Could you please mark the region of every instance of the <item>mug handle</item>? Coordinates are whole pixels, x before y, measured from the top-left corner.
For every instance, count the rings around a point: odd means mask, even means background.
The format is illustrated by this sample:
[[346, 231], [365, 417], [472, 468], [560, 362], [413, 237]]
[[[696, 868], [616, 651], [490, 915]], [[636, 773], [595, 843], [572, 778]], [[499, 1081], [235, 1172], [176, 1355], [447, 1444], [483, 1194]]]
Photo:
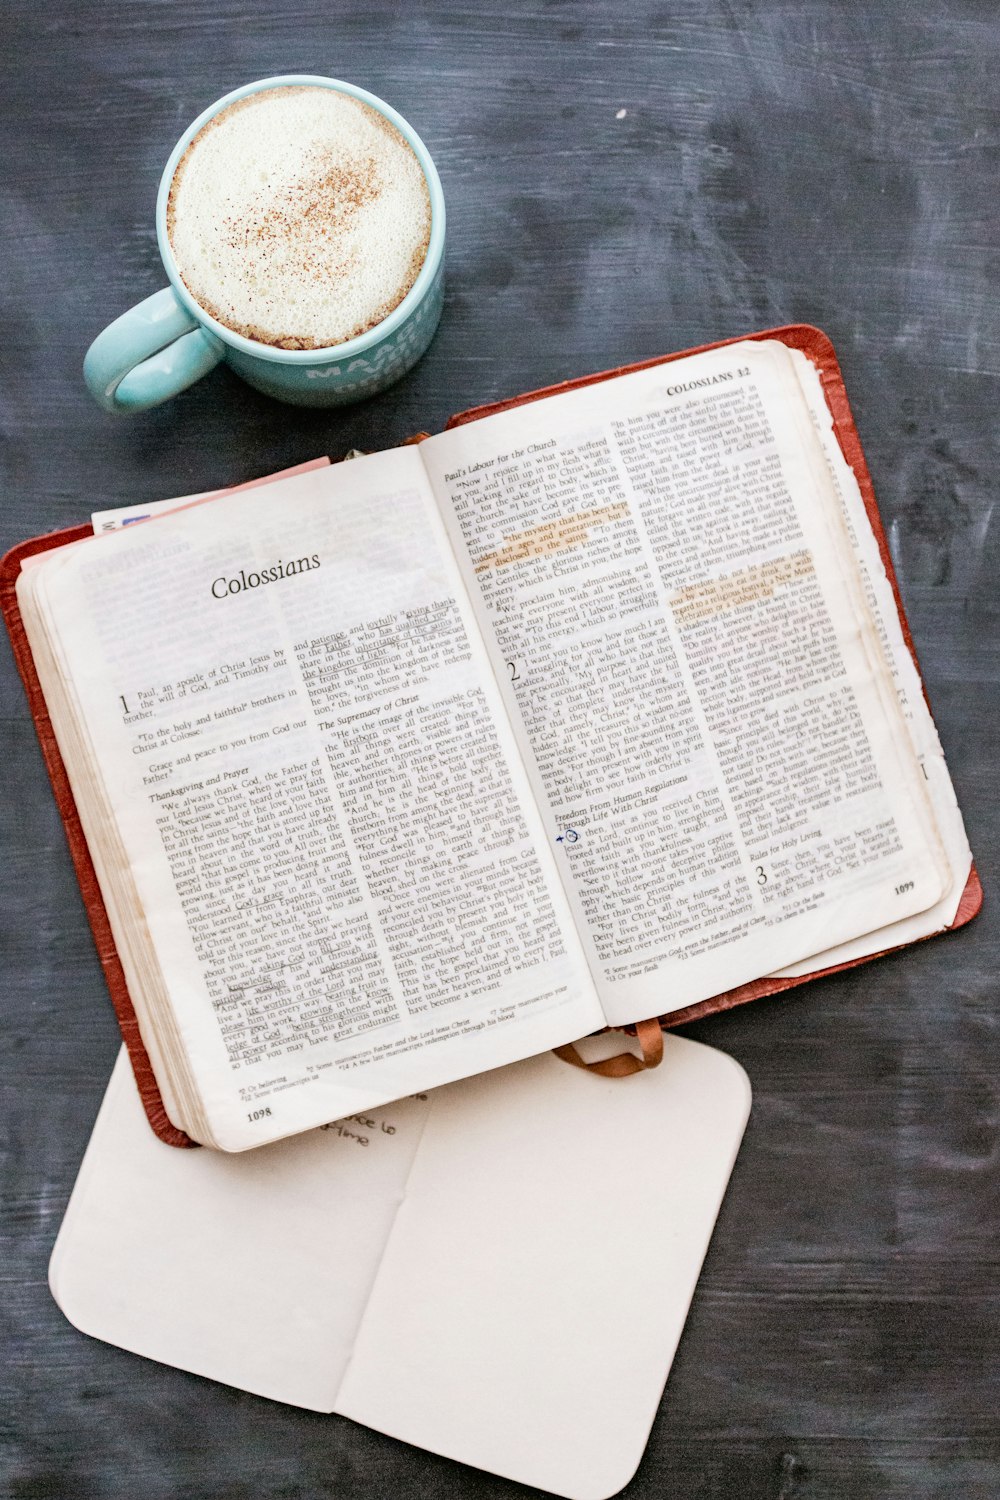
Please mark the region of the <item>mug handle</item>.
[[204, 376], [222, 360], [226, 349], [221, 340], [207, 330], [183, 307], [172, 288], [165, 288], [149, 297], [116, 319], [93, 341], [85, 357], [83, 371], [88, 389], [102, 407], [113, 412], [132, 412], [146, 410], [168, 400]]

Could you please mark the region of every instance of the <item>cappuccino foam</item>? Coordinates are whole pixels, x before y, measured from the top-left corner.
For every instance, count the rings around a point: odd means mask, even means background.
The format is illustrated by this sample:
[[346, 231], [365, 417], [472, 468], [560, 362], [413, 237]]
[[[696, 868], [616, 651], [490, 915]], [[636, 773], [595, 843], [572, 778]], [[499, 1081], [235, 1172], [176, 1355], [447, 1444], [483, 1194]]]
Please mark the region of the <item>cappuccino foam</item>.
[[250, 339], [288, 349], [310, 349], [339, 344], [376, 326], [401, 302], [417, 278], [430, 242], [431, 209], [428, 185], [416, 154], [393, 124], [371, 106], [335, 90], [315, 85], [294, 85], [259, 91], [233, 103], [208, 122], [191, 142], [178, 165], [169, 192], [166, 229], [181, 278], [199, 305], [225, 326]]

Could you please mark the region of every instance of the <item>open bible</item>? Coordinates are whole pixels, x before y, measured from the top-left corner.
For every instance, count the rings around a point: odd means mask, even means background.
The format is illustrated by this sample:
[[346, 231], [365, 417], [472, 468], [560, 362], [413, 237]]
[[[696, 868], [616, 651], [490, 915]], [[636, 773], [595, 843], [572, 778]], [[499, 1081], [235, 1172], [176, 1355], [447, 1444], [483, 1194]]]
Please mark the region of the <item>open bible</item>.
[[722, 994], [753, 993], [932, 934], [973, 914], [979, 893], [960, 816], [862, 490], [856, 440], [830, 347], [816, 331], [787, 330], [681, 357], [502, 409], [418, 443], [199, 504], [118, 532], [37, 552], [20, 570], [16, 600], [142, 1038], [169, 1121], [194, 1140], [235, 1152], [541, 1051], [601, 1028], [684, 1014]]

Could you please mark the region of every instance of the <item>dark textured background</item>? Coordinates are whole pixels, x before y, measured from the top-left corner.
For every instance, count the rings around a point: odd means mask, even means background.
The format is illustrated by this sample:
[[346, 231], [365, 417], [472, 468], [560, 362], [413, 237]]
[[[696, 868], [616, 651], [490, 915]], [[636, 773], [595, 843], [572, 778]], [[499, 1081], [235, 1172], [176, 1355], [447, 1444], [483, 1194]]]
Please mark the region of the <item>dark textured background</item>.
[[[987, 889], [986, 912], [965, 932], [690, 1030], [741, 1059], [755, 1084], [755, 1112], [645, 1460], [626, 1495], [791, 1500], [1000, 1496], [996, 913], [999, 528], [994, 524], [1000, 361], [998, 213], [1000, 18], [994, 0], [705, 0], [495, 4], [235, 3], [4, 0], [1, 17], [2, 544], [81, 519], [93, 508], [223, 485], [321, 453], [394, 445], [416, 428], [439, 429], [453, 410], [546, 382], [790, 320], [818, 322], [836, 342], [890, 536], [931, 697]], [[280, 1407], [137, 1359], [76, 1334], [48, 1299], [45, 1266], [118, 1040], [19, 685], [3, 647], [3, 952], [0, 1494], [13, 1500], [380, 1500], [384, 1496], [508, 1499], [527, 1492], [351, 1425]], [[105, 416], [83, 392], [79, 367], [87, 343], [110, 318], [163, 283], [152, 224], [158, 170], [183, 127], [209, 102], [246, 80], [296, 69], [350, 79], [391, 100], [420, 130], [439, 166], [449, 207], [449, 290], [444, 324], [426, 360], [394, 391], [342, 414], [302, 413], [259, 397], [222, 369], [167, 407], [134, 419]]]

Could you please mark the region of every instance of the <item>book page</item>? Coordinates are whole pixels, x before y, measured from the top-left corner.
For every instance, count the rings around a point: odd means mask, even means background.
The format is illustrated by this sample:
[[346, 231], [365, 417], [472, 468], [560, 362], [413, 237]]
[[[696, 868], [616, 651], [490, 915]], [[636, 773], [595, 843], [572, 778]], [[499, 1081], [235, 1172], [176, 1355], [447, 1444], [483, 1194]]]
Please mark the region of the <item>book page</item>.
[[[179, 1034], [170, 1052], [187, 1059], [215, 1142], [237, 1150], [565, 1041], [603, 1024], [601, 1014], [509, 728], [418, 457], [409, 449], [366, 458], [202, 505], [72, 548], [29, 575], [40, 590], [107, 802], [137, 898], [164, 989], [160, 1014]], [[133, 995], [136, 932], [116, 931]], [[90, 846], [108, 841], [92, 826]]]
[[[661, 1067], [626, 1079], [598, 1079], [547, 1056], [459, 1083], [435, 1097], [338, 1396], [335, 1410], [390, 1435], [573, 1500], [605, 1500], [632, 1478], [648, 1438], [749, 1114], [750, 1082], [732, 1057], [679, 1037], [666, 1036]], [[612, 1052], [621, 1038], [597, 1038]]]
[[856, 959], [939, 932], [954, 921], [973, 861], [962, 818], [939, 739], [914, 661], [904, 638], [896, 602], [868, 520], [858, 482], [839, 447], [817, 369], [800, 351], [792, 351], [792, 358], [833, 480], [860, 568], [867, 601], [876, 625], [902, 711], [923, 773], [952, 876], [940, 900], [929, 909], [781, 970], [782, 975], [794, 976]]
[[431, 439], [420, 448], [492, 647], [494, 666], [529, 752], [529, 765], [610, 1021], [619, 1023], [677, 1009], [926, 908], [938, 900], [950, 878], [927, 794], [869, 612], [839, 503], [787, 350], [780, 344], [747, 342], [525, 405]]
[[[68, 1319], [85, 1333], [136, 1353], [265, 1397], [322, 1412], [334, 1411], [442, 1455], [578, 1500], [595, 1500], [619, 1490], [640, 1462], [747, 1120], [750, 1087], [741, 1068], [721, 1052], [670, 1035], [662, 1068], [622, 1081], [596, 1078], [544, 1055], [242, 1156], [171, 1149], [151, 1135], [124, 1051], [120, 1054], [49, 1265], [52, 1293]], [[627, 1313], [638, 1297], [642, 1316]]]
[[126, 1051], [122, 1047], [53, 1251], [48, 1278], [56, 1301], [77, 1329], [127, 1350], [258, 1395], [325, 1413], [332, 1410], [385, 1244], [431, 1107], [429, 1095], [401, 1100], [365, 1115], [242, 1154], [172, 1148], [156, 1138], [145, 1117]]

